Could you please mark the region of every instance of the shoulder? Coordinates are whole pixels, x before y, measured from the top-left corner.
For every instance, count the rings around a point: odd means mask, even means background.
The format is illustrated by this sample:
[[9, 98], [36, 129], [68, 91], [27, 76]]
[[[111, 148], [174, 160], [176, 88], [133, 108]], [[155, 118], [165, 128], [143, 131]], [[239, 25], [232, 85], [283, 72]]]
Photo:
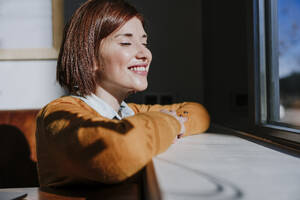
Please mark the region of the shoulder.
[[56, 99], [52, 101], [45, 106], [48, 106], [62, 104], [78, 104], [82, 101], [80, 99], [72, 96], [63, 96], [61, 97]]
[[85, 106], [83, 101], [78, 98], [71, 96], [65, 96], [58, 98], [52, 101], [45, 106], [44, 106], [43, 110], [54, 109], [62, 109], [76, 107], [83, 107]]
[[72, 96], [63, 96], [52, 101], [42, 108], [38, 115], [39, 116], [46, 116], [54, 112], [73, 112], [71, 113], [78, 112], [91, 112], [96, 113], [95, 111], [84, 102], [80, 99]]

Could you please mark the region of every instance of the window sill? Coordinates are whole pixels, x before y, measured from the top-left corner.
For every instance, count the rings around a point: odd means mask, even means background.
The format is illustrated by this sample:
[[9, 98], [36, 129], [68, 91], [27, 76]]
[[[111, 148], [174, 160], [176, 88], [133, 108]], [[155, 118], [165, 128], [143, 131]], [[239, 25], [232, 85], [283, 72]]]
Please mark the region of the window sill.
[[300, 163], [300, 159], [252, 142], [234, 135], [215, 132], [196, 135], [181, 139], [178, 143], [173, 145], [165, 152], [152, 159], [154, 160], [146, 167], [146, 196], [150, 199], [161, 199], [165, 200], [174, 199], [182, 199], [186, 200], [193, 199], [241, 199], [245, 200], [260, 199], [295, 199], [299, 197], [300, 173], [299, 169]]

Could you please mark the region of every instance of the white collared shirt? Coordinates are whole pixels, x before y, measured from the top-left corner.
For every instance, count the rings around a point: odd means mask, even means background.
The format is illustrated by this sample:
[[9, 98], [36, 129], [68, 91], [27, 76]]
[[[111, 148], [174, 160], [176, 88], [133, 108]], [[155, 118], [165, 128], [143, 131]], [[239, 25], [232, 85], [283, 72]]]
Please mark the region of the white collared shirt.
[[79, 96], [76, 96], [72, 95], [72, 96], [80, 99], [86, 103], [101, 115], [107, 118], [112, 119], [116, 118], [120, 120], [127, 117], [132, 116], [135, 114], [134, 112], [124, 101], [121, 103], [119, 113], [121, 113], [121, 116], [108, 104], [103, 100], [97, 96], [93, 94], [83, 97]]

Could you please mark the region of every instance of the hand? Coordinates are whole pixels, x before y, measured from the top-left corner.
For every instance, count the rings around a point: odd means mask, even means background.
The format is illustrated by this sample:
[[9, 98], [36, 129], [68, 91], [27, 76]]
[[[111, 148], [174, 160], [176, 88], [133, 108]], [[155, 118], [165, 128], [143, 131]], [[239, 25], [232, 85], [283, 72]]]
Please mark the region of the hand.
[[181, 128], [180, 132], [175, 139], [173, 143], [175, 143], [175, 141], [183, 136], [186, 130], [184, 124], [185, 121], [186, 123], [187, 119], [186, 117], [178, 116], [177, 117], [176, 111], [172, 110], [166, 110], [164, 109], [160, 111], [160, 112], [171, 115], [172, 116], [177, 119], [181, 126]]

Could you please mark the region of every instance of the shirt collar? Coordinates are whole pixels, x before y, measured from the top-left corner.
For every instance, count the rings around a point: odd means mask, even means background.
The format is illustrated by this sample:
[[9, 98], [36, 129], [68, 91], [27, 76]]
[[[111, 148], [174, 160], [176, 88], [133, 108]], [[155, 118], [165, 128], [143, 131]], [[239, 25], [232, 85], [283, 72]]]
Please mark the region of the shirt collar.
[[[120, 120], [127, 117], [132, 116], [135, 114], [133, 110], [123, 101], [120, 106], [120, 109], [118, 113], [108, 104], [103, 100], [97, 96], [93, 94], [83, 97], [81, 96], [72, 96], [80, 99], [86, 103], [95, 110], [101, 115], [107, 118], [112, 119], [116, 118]], [[121, 116], [118, 114], [119, 112], [121, 115]]]

